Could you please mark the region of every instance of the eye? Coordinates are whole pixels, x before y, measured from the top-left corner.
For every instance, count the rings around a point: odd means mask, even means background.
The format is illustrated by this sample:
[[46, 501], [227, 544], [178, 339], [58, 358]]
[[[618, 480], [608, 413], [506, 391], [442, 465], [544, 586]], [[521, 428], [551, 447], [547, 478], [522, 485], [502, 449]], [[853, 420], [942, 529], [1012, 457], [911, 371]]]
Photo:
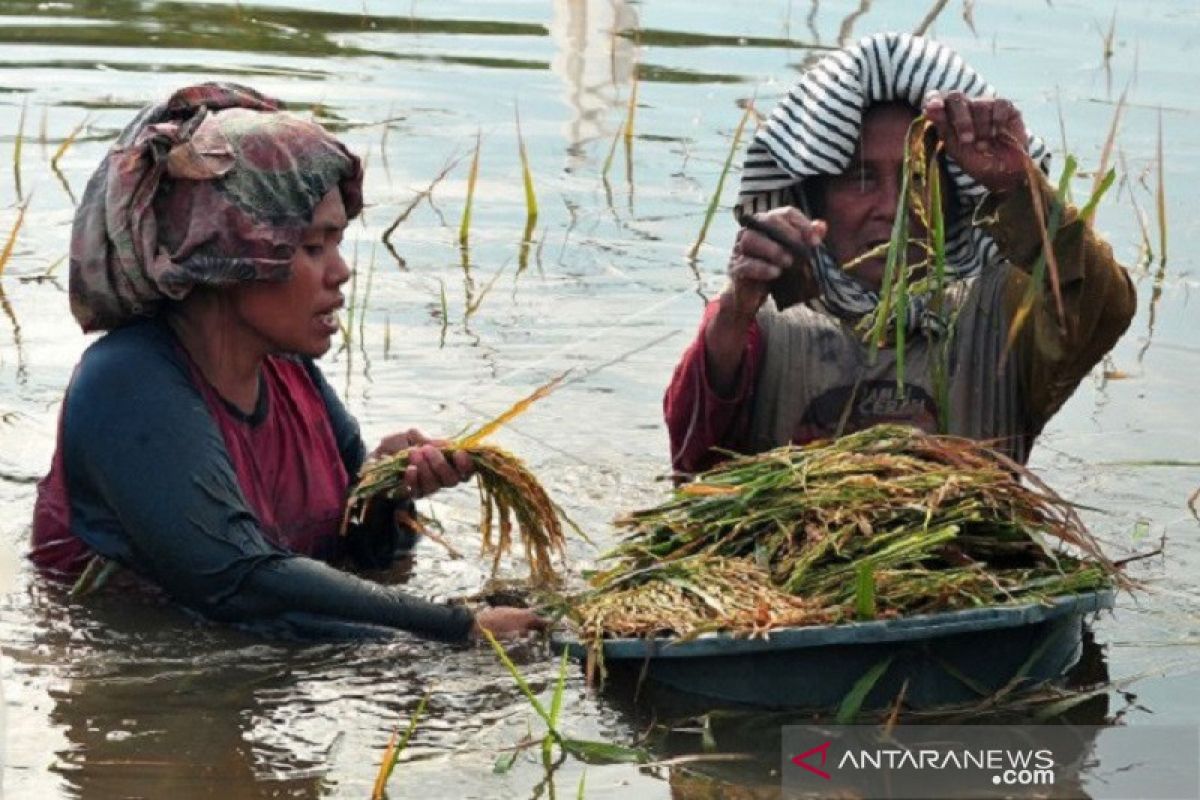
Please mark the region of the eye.
[[303, 250], [309, 257], [315, 258], [320, 257], [324, 251], [324, 244], [305, 244], [301, 246]]

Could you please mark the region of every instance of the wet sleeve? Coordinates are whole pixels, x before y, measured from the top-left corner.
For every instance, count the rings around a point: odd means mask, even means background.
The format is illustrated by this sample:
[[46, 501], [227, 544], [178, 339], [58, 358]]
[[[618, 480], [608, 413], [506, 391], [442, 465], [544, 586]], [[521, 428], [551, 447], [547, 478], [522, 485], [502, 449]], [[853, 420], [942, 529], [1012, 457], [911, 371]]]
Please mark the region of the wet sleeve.
[[670, 438], [672, 465], [676, 473], [692, 474], [711, 467], [723, 457], [712, 448], [720, 448], [739, 452], [744, 450], [749, 430], [749, 414], [753, 391], [761, 364], [764, 346], [758, 322], [751, 323], [736, 390], [728, 397], [723, 397], [714, 390], [708, 376], [704, 332], [708, 322], [719, 310], [719, 301], [714, 300], [707, 306], [697, 336], [684, 354], [676, 368], [664, 397], [664, 414]]
[[[1063, 209], [1063, 220], [1051, 244], [1058, 268], [1062, 308], [1062, 319], [1050, 288], [1048, 272], [1046, 290], [1036, 293], [1031, 306], [1026, 299], [1031, 282], [1030, 271], [1043, 250], [1040, 220], [1028, 189], [1014, 192], [1001, 200], [989, 198], [979, 210], [985, 225], [1007, 259], [1021, 269], [1013, 270], [1004, 292], [1005, 315], [1010, 325], [1020, 324], [1013, 343], [1022, 371], [1023, 393], [1036, 431], [1060, 408], [1095, 364], [1111, 349], [1130, 324], [1136, 309], [1136, 293], [1125, 269], [1116, 261], [1110, 245], [1098, 237], [1072, 206]], [[1047, 214], [1056, 202], [1054, 190], [1043, 176], [1037, 188]]]
[[[219, 430], [181, 364], [164, 349], [130, 348], [117, 344], [129, 337], [100, 342], [89, 351], [68, 393], [64, 411], [65, 461], [74, 516], [83, 523], [75, 530], [93, 549], [154, 581], [178, 601], [206, 615], [228, 621], [250, 621], [296, 613], [407, 630], [433, 639], [464, 640], [471, 629], [472, 616], [468, 609], [430, 603], [283, 550], [266, 539], [243, 496]], [[105, 518], [107, 525], [87, 525], [88, 516]]]

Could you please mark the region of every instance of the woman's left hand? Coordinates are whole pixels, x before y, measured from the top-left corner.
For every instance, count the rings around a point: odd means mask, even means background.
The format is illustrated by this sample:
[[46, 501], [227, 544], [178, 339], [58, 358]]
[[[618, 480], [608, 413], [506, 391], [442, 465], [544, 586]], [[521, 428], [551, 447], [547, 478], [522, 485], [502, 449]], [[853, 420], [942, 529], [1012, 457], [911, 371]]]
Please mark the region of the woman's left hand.
[[1020, 112], [1011, 101], [1000, 98], [969, 98], [958, 90], [946, 93], [934, 93], [925, 99], [922, 111], [934, 125], [945, 146], [945, 152], [968, 174], [991, 192], [1001, 194], [1022, 187], [1027, 181], [1025, 149], [1028, 137]]
[[470, 478], [474, 471], [470, 456], [464, 451], [455, 451], [448, 460], [442, 450], [450, 444], [446, 439], [430, 439], [414, 428], [405, 432], [393, 434], [384, 438], [372, 454], [372, 458], [389, 456], [406, 449], [410, 449], [410, 459], [404, 475], [404, 482], [412, 498], [426, 497], [440, 489], [454, 486]]

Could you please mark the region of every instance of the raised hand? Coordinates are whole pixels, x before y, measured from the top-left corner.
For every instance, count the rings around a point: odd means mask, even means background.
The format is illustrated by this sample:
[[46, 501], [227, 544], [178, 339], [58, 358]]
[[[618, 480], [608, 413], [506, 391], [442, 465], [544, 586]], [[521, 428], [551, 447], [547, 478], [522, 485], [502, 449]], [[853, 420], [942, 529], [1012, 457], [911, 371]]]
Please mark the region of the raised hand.
[[960, 91], [933, 93], [926, 98], [922, 112], [935, 126], [944, 144], [946, 153], [969, 175], [993, 193], [1009, 192], [1027, 183], [1026, 146], [1028, 137], [1021, 114], [1011, 101], [1000, 98], [969, 98]]

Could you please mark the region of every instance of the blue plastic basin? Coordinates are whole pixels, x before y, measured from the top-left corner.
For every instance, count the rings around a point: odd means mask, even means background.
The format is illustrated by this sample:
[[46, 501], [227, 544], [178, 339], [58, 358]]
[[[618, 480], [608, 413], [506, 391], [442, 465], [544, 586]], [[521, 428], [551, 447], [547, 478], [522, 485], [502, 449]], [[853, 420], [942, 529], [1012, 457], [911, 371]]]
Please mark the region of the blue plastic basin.
[[[725, 634], [706, 634], [683, 643], [670, 638], [604, 640], [604, 658], [609, 669], [645, 669], [646, 677], [680, 691], [723, 701], [764, 707], [825, 709], [835, 707], [866, 672], [890, 657], [889, 666], [867, 697], [863, 709], [884, 707], [893, 701], [907, 680], [905, 703], [915, 709], [970, 701], [999, 690], [1020, 675], [1031, 683], [1058, 680], [1079, 659], [1084, 615], [1114, 606], [1112, 590], [1056, 598], [1048, 603], [992, 607], [910, 616], [897, 619], [771, 630], [768, 639], [747, 639]], [[560, 636], [556, 642], [581, 660], [587, 654], [582, 643]]]

